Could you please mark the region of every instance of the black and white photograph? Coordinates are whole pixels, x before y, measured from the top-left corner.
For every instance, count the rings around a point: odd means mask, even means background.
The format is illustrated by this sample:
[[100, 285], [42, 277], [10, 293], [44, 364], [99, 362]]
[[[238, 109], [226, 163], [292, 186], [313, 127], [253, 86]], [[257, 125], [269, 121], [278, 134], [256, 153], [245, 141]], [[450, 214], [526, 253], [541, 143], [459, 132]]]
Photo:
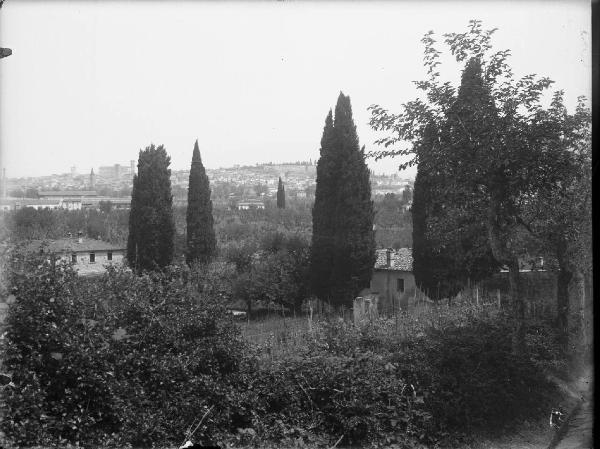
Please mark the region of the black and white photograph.
[[586, 0], [211, 1], [207, 0], [0, 0], [0, 448], [305, 449], [593, 449], [594, 375], [592, 165], [592, 90], [594, 1]]

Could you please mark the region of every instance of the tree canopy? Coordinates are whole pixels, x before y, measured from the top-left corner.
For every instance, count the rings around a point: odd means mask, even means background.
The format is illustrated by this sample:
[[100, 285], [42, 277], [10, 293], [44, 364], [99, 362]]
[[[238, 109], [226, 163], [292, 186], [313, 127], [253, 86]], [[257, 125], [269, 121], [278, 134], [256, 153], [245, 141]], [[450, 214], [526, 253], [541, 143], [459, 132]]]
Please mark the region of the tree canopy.
[[[524, 350], [524, 302], [519, 290], [519, 256], [523, 248], [522, 234], [528, 230], [525, 215], [526, 205], [542, 190], [558, 182], [571, 154], [563, 145], [555, 145], [559, 137], [570, 143], [578, 139], [574, 126], [558, 118], [554, 110], [563, 108], [561, 95], [556, 94], [550, 109], [543, 106], [544, 95], [553, 83], [549, 78], [528, 75], [516, 80], [507, 61], [510, 54], [508, 50], [492, 52], [491, 37], [497, 29], [483, 30], [480, 21], [472, 20], [466, 32], [445, 34], [444, 39], [456, 61], [464, 67], [458, 90], [448, 82], [442, 82], [439, 70], [441, 52], [436, 49], [433, 32], [428, 32], [422, 40], [425, 47], [424, 63], [429, 78], [414, 84], [424, 93], [421, 97], [404, 104], [401, 113], [393, 114], [378, 105], [371, 106], [371, 127], [389, 134], [378, 141], [384, 148], [370, 153], [374, 157], [404, 156], [409, 158], [400, 167], [424, 163], [444, 173], [446, 190], [459, 194], [469, 215], [479, 210], [494, 259], [509, 269], [515, 328], [514, 350]], [[418, 151], [418, 143], [424, 140], [427, 126], [434, 126], [438, 132], [431, 151]], [[449, 197], [443, 204], [456, 208], [461, 202]], [[444, 226], [449, 234], [451, 220]], [[579, 109], [586, 109], [581, 98]], [[406, 141], [413, 144], [401, 147]]]

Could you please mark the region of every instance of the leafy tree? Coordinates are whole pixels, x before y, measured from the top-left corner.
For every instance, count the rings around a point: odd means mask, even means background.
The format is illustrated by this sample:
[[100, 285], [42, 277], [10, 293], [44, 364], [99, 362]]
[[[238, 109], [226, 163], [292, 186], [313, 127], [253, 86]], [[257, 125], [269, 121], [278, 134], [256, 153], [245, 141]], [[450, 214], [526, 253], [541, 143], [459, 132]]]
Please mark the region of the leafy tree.
[[194, 147], [188, 186], [188, 202], [186, 219], [187, 227], [187, 245], [186, 260], [188, 264], [198, 261], [202, 263], [206, 263], [210, 261], [216, 252], [216, 240], [214, 228], [214, 221], [212, 211], [212, 202], [210, 198], [211, 193], [210, 191], [209, 180], [202, 163], [197, 140], [196, 141]]
[[139, 153], [138, 166], [138, 173], [134, 176], [129, 223], [129, 232], [127, 248], [127, 258], [129, 265], [137, 270], [147, 270], [162, 269], [171, 263], [173, 258], [175, 229], [173, 221], [172, 201], [169, 164], [170, 159], [163, 145], [157, 147], [152, 144]]
[[[425, 96], [405, 104], [400, 114], [392, 114], [377, 105], [370, 107], [372, 113], [371, 124], [374, 129], [392, 132], [394, 134], [377, 141], [387, 147], [405, 141], [416, 143], [423, 139], [426, 126], [432, 122], [439, 130], [440, 155], [444, 156], [437, 164], [452, 181], [451, 189], [470, 196], [467, 207], [481, 207], [484, 213], [487, 238], [495, 260], [508, 268], [514, 325], [513, 348], [517, 353], [525, 349], [525, 310], [523, 298], [519, 288], [519, 255], [522, 249], [521, 235], [524, 230], [524, 207], [528, 198], [534, 197], [539, 190], [554, 182], [563, 168], [561, 151], [553, 144], [555, 132], [562, 128], [552, 115], [545, 113], [541, 104], [542, 95], [552, 84], [552, 80], [529, 75], [517, 81], [506, 61], [509, 55], [508, 50], [491, 53], [491, 37], [495, 30], [483, 31], [479, 21], [470, 21], [470, 28], [466, 33], [445, 35], [445, 41], [457, 62], [465, 65], [458, 91], [447, 82], [442, 84], [438, 69], [440, 53], [434, 46], [433, 32], [429, 32], [422, 41], [425, 45], [425, 64], [428, 74], [428, 80], [415, 83]], [[414, 147], [399, 149], [385, 149], [371, 153], [377, 157], [401, 155], [412, 157], [403, 166], [417, 164], [421, 159]]]
[[283, 183], [280, 176], [279, 180], [277, 194], [277, 208], [281, 209], [285, 209], [285, 191]]
[[579, 307], [581, 336], [585, 347], [590, 338], [586, 314], [589, 310], [586, 299], [585, 285], [586, 279], [591, 277], [592, 267], [592, 253], [591, 189], [592, 183], [590, 112], [581, 99], [574, 114], [569, 114], [563, 104], [563, 91], [558, 91], [555, 96], [548, 114], [553, 115], [555, 124], [560, 125], [554, 133], [555, 140], [551, 145], [562, 150], [564, 157], [560, 159], [564, 165], [556, 182], [549, 183], [527, 202], [524, 217], [530, 231], [537, 241], [539, 250], [549, 258], [555, 260], [558, 266], [557, 287], [557, 322], [561, 347], [566, 354], [570, 349], [569, 340], [569, 286], [572, 281], [576, 282], [577, 291], [580, 301]]
[[375, 243], [373, 227], [374, 213], [368, 169], [365, 162], [364, 148], [360, 148], [349, 97], [340, 92], [335, 111], [335, 121], [328, 115], [322, 141], [321, 156], [317, 169], [317, 196], [313, 212], [313, 236], [313, 254], [312, 275], [316, 282], [316, 294], [325, 299], [330, 299], [335, 306], [349, 306], [356, 294], [363, 288], [369, 285], [375, 260]]

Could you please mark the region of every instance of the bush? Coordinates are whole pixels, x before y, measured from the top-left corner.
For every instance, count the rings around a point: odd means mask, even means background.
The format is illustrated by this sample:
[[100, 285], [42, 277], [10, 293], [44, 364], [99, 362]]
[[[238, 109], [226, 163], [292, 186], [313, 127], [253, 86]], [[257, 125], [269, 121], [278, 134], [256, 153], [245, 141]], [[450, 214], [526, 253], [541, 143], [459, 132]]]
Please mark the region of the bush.
[[154, 442], [179, 443], [187, 425], [211, 406], [215, 408], [197, 436], [217, 435], [229, 431], [235, 380], [247, 358], [245, 345], [236, 326], [227, 315], [223, 307], [209, 298], [197, 296], [178, 270], [138, 277], [123, 271], [111, 270], [101, 279], [78, 278], [68, 264], [40, 259], [30, 260], [22, 258], [14, 265], [10, 283], [16, 300], [8, 312], [4, 367], [12, 374], [16, 389], [5, 390], [6, 418], [1, 425], [3, 431], [20, 445], [55, 444], [65, 441], [91, 444], [112, 439], [115, 443], [147, 446]]
[[[511, 352], [511, 326], [508, 318], [501, 315], [491, 316], [484, 314], [465, 314], [460, 317], [450, 318], [436, 327], [417, 325], [416, 318], [407, 318], [417, 330], [411, 333], [393, 332], [393, 321], [383, 319], [358, 327], [340, 320], [323, 325], [311, 351], [323, 351], [335, 356], [351, 357], [356, 360], [367, 357], [373, 362], [395, 367], [393, 372], [379, 371], [370, 382], [377, 383], [390, 376], [415, 385], [424, 405], [423, 411], [430, 414], [433, 419], [428, 425], [428, 433], [432, 439], [443, 437], [448, 432], [482, 432], [493, 428], [499, 432], [513, 428], [521, 422], [543, 416], [559, 395], [555, 387], [546, 378], [541, 357], [548, 354], [550, 344], [532, 346], [529, 354], [517, 356]], [[374, 398], [363, 398], [364, 402], [378, 401]], [[410, 326], [401, 322], [400, 326], [406, 328]], [[372, 384], [364, 388], [369, 392]]]
[[[237, 327], [216, 298], [220, 290], [197, 278], [219, 279], [213, 271], [193, 273], [185, 267], [137, 276], [111, 268], [105, 276], [95, 279], [77, 277], [69, 265], [42, 258], [15, 257], [8, 278], [14, 301], [9, 310], [3, 362], [17, 388], [2, 390], [7, 411], [0, 427], [19, 445], [53, 445], [65, 443], [148, 446], [180, 443], [189, 424], [211, 410], [195, 437], [195, 442], [226, 441], [244, 443], [274, 440], [286, 445], [299, 440], [332, 444], [343, 435], [342, 444], [363, 444], [367, 442], [456, 446], [460, 434], [513, 429], [519, 422], [546, 415], [550, 396], [555, 402], [559, 392], [544, 377], [542, 368], [559, 364], [548, 328], [539, 323], [529, 329], [530, 354], [519, 356], [511, 354], [509, 318], [458, 306], [437, 311], [435, 326], [425, 317], [401, 317], [399, 321], [380, 319], [359, 327], [339, 319], [317, 324], [306, 345], [290, 356], [259, 366], [257, 357], [245, 344]], [[408, 384], [416, 386], [416, 397], [411, 394]], [[201, 294], [194, 286], [202, 284]]]

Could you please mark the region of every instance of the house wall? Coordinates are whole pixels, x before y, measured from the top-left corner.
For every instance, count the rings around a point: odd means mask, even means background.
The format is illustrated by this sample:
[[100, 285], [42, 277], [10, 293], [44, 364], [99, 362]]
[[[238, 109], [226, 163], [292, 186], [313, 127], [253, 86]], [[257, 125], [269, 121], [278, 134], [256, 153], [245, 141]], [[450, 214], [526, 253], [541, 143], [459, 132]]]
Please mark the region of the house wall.
[[[110, 262], [108, 259], [108, 251], [98, 251], [76, 252], [77, 260], [76, 267], [96, 264], [101, 266], [106, 264], [115, 263], [122, 263], [124, 256], [124, 252], [119, 250], [113, 250], [112, 253], [112, 259]], [[94, 264], [90, 263], [90, 256], [91, 252], [95, 254], [95, 260]], [[64, 255], [64, 257], [71, 261], [71, 254]]]
[[[80, 275], [95, 275], [104, 273], [106, 271], [105, 266], [108, 265], [122, 265], [125, 256], [124, 254], [124, 250], [112, 250], [112, 260], [108, 261], [108, 251], [79, 251], [75, 253], [77, 257], [77, 261], [74, 266], [74, 267]], [[64, 253], [61, 257], [68, 262], [72, 261], [72, 253]], [[95, 253], [95, 262], [90, 264], [90, 253]]]
[[[408, 310], [409, 297], [415, 293], [415, 284], [414, 275], [410, 272], [391, 270], [374, 270], [370, 286], [370, 291], [379, 296], [379, 311], [384, 313], [393, 311], [399, 308], [403, 310]], [[404, 292], [397, 291], [397, 279], [404, 279]]]
[[80, 201], [63, 200], [62, 204], [62, 208], [64, 209], [71, 210], [80, 210], [82, 209], [82, 205], [81, 201]]

